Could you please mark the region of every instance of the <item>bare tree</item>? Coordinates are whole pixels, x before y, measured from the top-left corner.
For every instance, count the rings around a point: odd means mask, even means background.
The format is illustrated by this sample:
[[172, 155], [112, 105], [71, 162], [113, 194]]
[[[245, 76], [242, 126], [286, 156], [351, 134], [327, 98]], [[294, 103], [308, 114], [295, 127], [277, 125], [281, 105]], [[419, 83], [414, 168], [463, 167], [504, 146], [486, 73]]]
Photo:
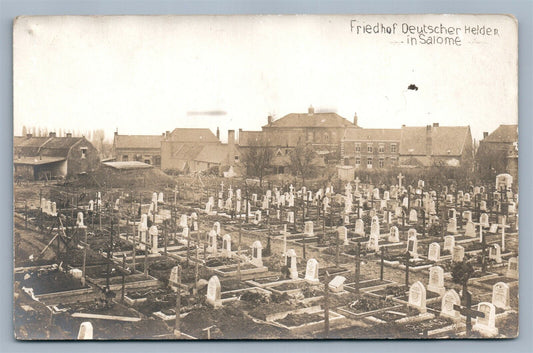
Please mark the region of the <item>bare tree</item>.
[[298, 145], [289, 153], [291, 165], [290, 167], [294, 174], [301, 176], [303, 185], [305, 184], [305, 180], [311, 176], [313, 171], [314, 165], [314, 161], [316, 154], [314, 150], [309, 146], [304, 143], [298, 143]]
[[241, 161], [245, 168], [246, 175], [252, 177], [258, 177], [260, 182], [260, 186], [262, 186], [262, 181], [268, 170], [271, 166], [271, 162], [274, 154], [273, 150], [268, 141], [264, 136], [260, 137], [260, 138], [250, 141], [241, 157]]

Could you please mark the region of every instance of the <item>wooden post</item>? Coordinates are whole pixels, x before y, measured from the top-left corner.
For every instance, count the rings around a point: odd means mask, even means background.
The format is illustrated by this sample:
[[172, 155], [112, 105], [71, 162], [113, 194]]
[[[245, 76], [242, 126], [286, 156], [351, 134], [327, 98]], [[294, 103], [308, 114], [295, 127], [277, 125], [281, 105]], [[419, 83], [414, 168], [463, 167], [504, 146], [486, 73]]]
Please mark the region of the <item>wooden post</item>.
[[136, 269], [136, 231], [135, 225], [134, 222], [132, 226], [133, 232], [133, 237], [132, 235], [133, 241], [133, 250], [132, 254], [133, 268], [133, 273], [135, 273]]
[[121, 301], [124, 302], [125, 292], [125, 279], [126, 261], [126, 254], [123, 254], [122, 269], [122, 286], [121, 297]]
[[325, 334], [325, 338], [329, 338], [329, 331], [330, 327], [329, 318], [329, 284], [330, 280], [329, 278], [329, 274], [326, 270], [325, 286], [324, 307], [324, 316]]
[[380, 280], [383, 281], [384, 277], [384, 258], [385, 248], [383, 245], [381, 248], [381, 253], [380, 270]]
[[357, 299], [359, 296], [360, 276], [360, 259], [361, 243], [357, 241], [356, 254], [356, 259], [355, 276], [354, 291], [356, 295]]
[[408, 289], [409, 287], [409, 277], [410, 259], [410, 255], [409, 251], [407, 251], [405, 257], [405, 271], [406, 269], [405, 276], [405, 285]]
[[176, 306], [175, 310], [176, 314], [175, 321], [174, 334], [177, 338], [181, 338], [180, 323], [181, 299], [181, 275], [182, 270], [180, 265], [177, 265], [178, 271], [177, 295], [176, 296]]

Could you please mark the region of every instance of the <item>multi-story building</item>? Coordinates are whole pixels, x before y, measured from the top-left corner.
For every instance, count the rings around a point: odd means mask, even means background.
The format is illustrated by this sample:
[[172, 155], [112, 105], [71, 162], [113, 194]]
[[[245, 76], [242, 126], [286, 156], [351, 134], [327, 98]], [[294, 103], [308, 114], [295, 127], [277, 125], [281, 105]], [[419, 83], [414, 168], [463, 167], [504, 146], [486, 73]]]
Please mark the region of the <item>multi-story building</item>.
[[514, 180], [518, 180], [518, 125], [501, 125], [489, 135], [489, 132], [484, 132], [484, 138], [480, 141], [476, 156], [476, 165], [479, 172], [483, 175], [491, 178], [498, 174], [507, 173], [513, 176]]
[[356, 169], [375, 169], [388, 168], [398, 165], [401, 129], [347, 129], [342, 140], [341, 149], [341, 153], [344, 165], [348, 165], [355, 166]]

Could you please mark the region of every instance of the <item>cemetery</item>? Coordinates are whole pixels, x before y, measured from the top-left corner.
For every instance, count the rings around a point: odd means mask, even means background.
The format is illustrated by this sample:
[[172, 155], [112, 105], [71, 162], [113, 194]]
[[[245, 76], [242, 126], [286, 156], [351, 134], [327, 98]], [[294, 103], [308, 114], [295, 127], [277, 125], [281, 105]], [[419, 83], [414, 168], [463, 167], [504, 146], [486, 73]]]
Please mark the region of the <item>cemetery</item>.
[[[405, 338], [486, 337], [514, 337], [508, 328], [510, 320], [518, 320], [518, 199], [512, 188], [497, 177], [495, 185], [446, 185], [406, 179], [399, 173], [396, 184], [375, 186], [370, 180], [311, 182], [302, 186], [298, 182], [268, 181], [261, 185], [244, 180], [213, 177], [197, 181], [178, 176], [172, 184], [132, 188], [80, 187], [71, 185], [37, 184], [37, 190], [15, 190], [15, 261], [16, 323], [21, 331], [29, 323], [28, 317], [43, 316], [41, 336], [56, 339], [90, 335], [102, 339], [107, 337], [203, 339], [216, 338], [249, 338], [376, 337], [386, 335]], [[132, 335], [150, 324], [150, 329], [138, 336]]]

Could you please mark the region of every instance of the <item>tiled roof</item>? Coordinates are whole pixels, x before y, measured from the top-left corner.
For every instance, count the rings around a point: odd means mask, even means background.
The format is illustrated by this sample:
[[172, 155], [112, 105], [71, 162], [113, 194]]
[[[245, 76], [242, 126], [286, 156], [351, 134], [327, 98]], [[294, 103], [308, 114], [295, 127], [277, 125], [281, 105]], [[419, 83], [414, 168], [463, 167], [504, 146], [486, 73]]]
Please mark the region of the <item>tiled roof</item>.
[[31, 137], [29, 138], [20, 138], [14, 139], [14, 151], [17, 155], [29, 157], [39, 155], [53, 157], [67, 157], [69, 150], [77, 143], [86, 139], [83, 137]]
[[116, 148], [128, 148], [151, 149], [159, 149], [161, 146], [161, 141], [163, 137], [160, 135], [115, 135], [115, 144]]
[[482, 140], [484, 142], [493, 142], [512, 143], [518, 141], [518, 125], [500, 125], [497, 129], [492, 132], [488, 137]]
[[202, 162], [213, 163], [226, 163], [229, 147], [229, 146], [225, 144], [221, 144], [215, 145], [209, 144], [204, 146], [204, 147], [201, 151], [193, 160]]
[[213, 143], [220, 142], [210, 129], [206, 128], [175, 128], [170, 134], [169, 139], [173, 141], [183, 142], [192, 143], [190, 142], [201, 143]]
[[348, 141], [399, 141], [401, 136], [401, 129], [347, 129], [343, 138], [343, 140]]
[[264, 126], [269, 128], [294, 127], [327, 127], [334, 128], [357, 127], [353, 123], [333, 112], [327, 113], [292, 113], [287, 115]]
[[[436, 127], [432, 126], [430, 131], [432, 144], [431, 149], [431, 156], [457, 156], [462, 155], [464, 149], [468, 143], [472, 144], [469, 126], [440, 126]], [[400, 155], [426, 155], [426, 149], [427, 127], [402, 127], [401, 131], [400, 150]]]

